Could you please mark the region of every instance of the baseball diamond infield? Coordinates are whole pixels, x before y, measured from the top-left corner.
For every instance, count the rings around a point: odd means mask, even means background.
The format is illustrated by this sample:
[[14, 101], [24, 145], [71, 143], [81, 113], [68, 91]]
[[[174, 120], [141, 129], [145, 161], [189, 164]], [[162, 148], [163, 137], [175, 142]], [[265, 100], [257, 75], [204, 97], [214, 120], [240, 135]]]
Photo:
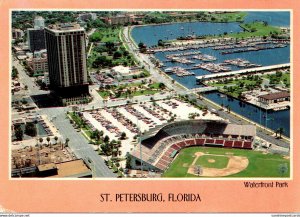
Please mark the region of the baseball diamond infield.
[[[177, 155], [168, 168], [161, 177], [215, 177], [213, 178], [222, 177], [290, 177], [290, 160], [284, 156], [277, 154], [272, 154], [253, 150], [233, 149], [214, 147], [201, 147], [191, 147], [182, 149]], [[280, 172], [282, 167], [286, 167], [285, 172]], [[200, 166], [202, 172], [197, 171], [197, 166]]]
[[[197, 175], [194, 167], [197, 165], [201, 166], [202, 171], [199, 175], [201, 176], [212, 177], [227, 176], [238, 173], [243, 170], [247, 168], [249, 162], [247, 157], [239, 156], [234, 156], [230, 155], [226, 156], [226, 154], [224, 155], [220, 155], [206, 154], [202, 152], [196, 152], [195, 155], [196, 157], [192, 164], [188, 169], [188, 173], [191, 174]], [[202, 158], [202, 156], [216, 157], [223, 157], [229, 159], [225, 168], [214, 168], [209, 168], [202, 164], [198, 164], [198, 162], [197, 162], [199, 158]], [[214, 165], [218, 159], [208, 159], [207, 162], [211, 164], [212, 167], [213, 167], [213, 163]]]

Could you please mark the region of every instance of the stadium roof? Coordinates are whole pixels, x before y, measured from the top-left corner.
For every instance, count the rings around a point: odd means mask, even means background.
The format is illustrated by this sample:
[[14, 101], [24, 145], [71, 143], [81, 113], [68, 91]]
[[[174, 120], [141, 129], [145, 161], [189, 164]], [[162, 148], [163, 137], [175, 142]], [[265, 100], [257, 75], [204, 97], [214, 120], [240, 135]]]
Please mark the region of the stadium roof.
[[[235, 136], [234, 139], [238, 136], [251, 137], [246, 139], [254, 138], [256, 134], [256, 127], [253, 125], [245, 125], [233, 124], [218, 120], [187, 120], [183, 121], [178, 121], [170, 123], [165, 124], [158, 127], [154, 130], [153, 129], [144, 135], [141, 141], [142, 149], [138, 145], [130, 154], [140, 159], [141, 151], [142, 150], [142, 161], [152, 165], [159, 159], [159, 156], [162, 156], [167, 145], [171, 145], [181, 140], [190, 139], [204, 138], [208, 140], [222, 140], [221, 135], [226, 135], [225, 139], [229, 138], [229, 140], [233, 139], [228, 136]], [[208, 145], [210, 142], [206, 141]], [[244, 138], [240, 138], [243, 140]]]
[[236, 135], [253, 136], [256, 134], [256, 130], [255, 126], [251, 125], [246, 125], [232, 124], [225, 121], [219, 120], [201, 120], [197, 119], [199, 120], [186, 120], [176, 121], [171, 123], [167, 123], [162, 125], [157, 126], [144, 133], [144, 134], [141, 139], [143, 140], [151, 137], [158, 133], [161, 129], [164, 129], [169, 128], [176, 124], [176, 125], [183, 124], [181, 125], [186, 125], [190, 123], [191, 125], [200, 124], [206, 125], [204, 132], [197, 132], [200, 133], [223, 134], [228, 135]]
[[224, 130], [222, 134], [227, 135], [238, 135], [251, 136], [255, 136], [256, 132], [256, 127], [252, 125], [244, 125], [232, 124], [228, 124]]

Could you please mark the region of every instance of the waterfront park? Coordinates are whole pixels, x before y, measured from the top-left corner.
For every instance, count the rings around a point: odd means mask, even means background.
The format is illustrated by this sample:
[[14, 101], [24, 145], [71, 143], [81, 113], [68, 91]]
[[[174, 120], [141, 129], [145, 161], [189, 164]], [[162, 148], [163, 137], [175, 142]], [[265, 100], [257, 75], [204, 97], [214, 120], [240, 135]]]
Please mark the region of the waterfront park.
[[[74, 105], [67, 105], [60, 116], [51, 112], [51, 108], [38, 111], [46, 123], [53, 124], [58, 138], [68, 138], [68, 147], [70, 154], [81, 149], [58, 122], [56, 117], [64, 117], [69, 130], [84, 138], [86, 148], [93, 150], [93, 157], [87, 156], [87, 152], [82, 149], [83, 160], [93, 173], [99, 159], [109, 175], [103, 175], [99, 168], [98, 177], [141, 178], [265, 178], [275, 177], [286, 178], [291, 176], [290, 155], [292, 148], [290, 141], [292, 134], [291, 123], [292, 79], [293, 73], [291, 69], [290, 13], [284, 11], [144, 11], [120, 12], [97, 12], [98, 19], [88, 19], [82, 23], [86, 32], [87, 47], [86, 49], [88, 78], [91, 98], [87, 102]], [[78, 20], [77, 15], [69, 15], [70, 21]], [[15, 141], [14, 149], [18, 150], [20, 141]], [[47, 19], [47, 12], [40, 13]]]

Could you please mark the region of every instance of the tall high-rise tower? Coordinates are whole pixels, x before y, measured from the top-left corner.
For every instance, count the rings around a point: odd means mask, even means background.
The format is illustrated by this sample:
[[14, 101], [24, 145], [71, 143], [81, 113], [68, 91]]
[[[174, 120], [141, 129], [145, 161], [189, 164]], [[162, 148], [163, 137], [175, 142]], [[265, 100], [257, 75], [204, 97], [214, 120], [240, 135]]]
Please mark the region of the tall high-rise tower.
[[77, 24], [72, 24], [68, 23], [68, 24], [51, 25], [45, 29], [45, 34], [47, 51], [48, 63], [48, 67], [50, 83], [50, 88], [64, 98], [69, 98], [81, 96], [88, 94], [88, 84], [86, 60], [86, 53], [85, 30]]
[[36, 16], [34, 20], [34, 28], [37, 29], [43, 29], [45, 26], [44, 22], [45, 24], [45, 22], [44, 18], [40, 16]]
[[33, 52], [45, 49], [46, 47], [45, 43], [44, 28], [44, 18], [40, 16], [36, 16], [34, 20], [34, 28], [28, 28], [27, 30], [27, 34], [29, 49]]

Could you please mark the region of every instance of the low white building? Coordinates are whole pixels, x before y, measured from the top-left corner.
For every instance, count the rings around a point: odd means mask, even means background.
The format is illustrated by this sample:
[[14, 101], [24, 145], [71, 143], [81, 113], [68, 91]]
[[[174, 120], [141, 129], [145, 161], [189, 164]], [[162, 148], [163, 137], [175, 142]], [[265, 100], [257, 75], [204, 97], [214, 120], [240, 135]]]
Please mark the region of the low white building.
[[127, 67], [120, 65], [121, 66], [116, 66], [112, 68], [112, 72], [115, 73], [117, 73], [119, 79], [129, 79], [133, 77], [133, 75], [138, 75], [140, 72], [140, 70], [129, 68], [131, 67]]
[[46, 85], [47, 86], [49, 86], [50, 85], [49, 74], [50, 73], [46, 72], [45, 71], [43, 81]]

